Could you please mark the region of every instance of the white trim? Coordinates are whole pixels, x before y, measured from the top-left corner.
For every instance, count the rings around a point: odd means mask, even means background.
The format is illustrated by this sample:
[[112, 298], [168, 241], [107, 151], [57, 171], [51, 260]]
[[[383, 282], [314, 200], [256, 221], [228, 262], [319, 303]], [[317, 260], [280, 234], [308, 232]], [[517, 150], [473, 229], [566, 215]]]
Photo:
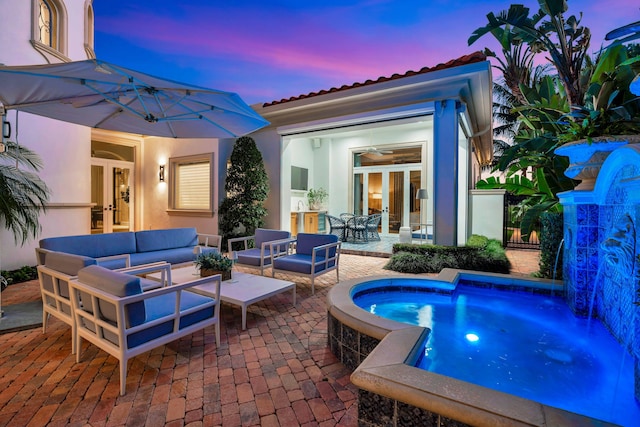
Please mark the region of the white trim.
[[332, 130], [353, 126], [411, 118], [434, 114], [434, 102], [424, 103], [404, 106], [370, 112], [366, 112], [314, 121], [292, 125], [279, 127], [276, 129], [279, 135], [284, 136], [289, 136], [317, 131]]

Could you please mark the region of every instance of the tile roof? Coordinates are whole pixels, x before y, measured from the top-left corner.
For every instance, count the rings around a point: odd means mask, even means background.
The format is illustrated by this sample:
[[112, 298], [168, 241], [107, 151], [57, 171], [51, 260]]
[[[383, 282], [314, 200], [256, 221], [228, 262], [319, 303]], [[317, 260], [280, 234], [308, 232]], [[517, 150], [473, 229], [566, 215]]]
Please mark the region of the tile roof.
[[344, 85], [340, 87], [336, 87], [326, 90], [321, 90], [317, 92], [313, 92], [279, 100], [275, 100], [270, 102], [264, 103], [263, 107], [272, 106], [303, 99], [326, 94], [374, 84], [398, 79], [402, 78], [431, 72], [470, 64], [487, 60], [485, 55], [482, 51], [477, 51], [470, 54], [462, 56], [444, 63], [441, 63], [433, 67], [424, 67], [417, 71], [410, 70], [402, 74], [394, 74], [388, 77], [382, 76], [375, 80], [370, 79], [363, 82], [356, 82], [350, 85]]

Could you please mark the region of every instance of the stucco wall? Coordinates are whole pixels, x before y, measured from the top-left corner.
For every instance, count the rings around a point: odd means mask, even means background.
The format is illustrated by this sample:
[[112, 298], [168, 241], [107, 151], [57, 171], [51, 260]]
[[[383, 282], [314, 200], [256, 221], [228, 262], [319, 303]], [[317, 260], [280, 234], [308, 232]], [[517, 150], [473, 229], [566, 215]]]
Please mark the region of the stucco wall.
[[[2, 228], [0, 232], [0, 269], [13, 269], [36, 264], [34, 250], [40, 238], [61, 235], [84, 234], [90, 232], [90, 187], [85, 184], [90, 181], [91, 133], [89, 128], [60, 122], [23, 113], [19, 114], [17, 124], [15, 112], [9, 112], [8, 117], [12, 127], [11, 139], [33, 150], [43, 159], [44, 167], [39, 175], [51, 189], [50, 206], [46, 214], [41, 217], [42, 232], [37, 239], [32, 239], [22, 246], [14, 242], [13, 235]], [[33, 48], [31, 44], [32, 0], [8, 1], [2, 0], [0, 4], [4, 12], [0, 16], [0, 63], [7, 65], [26, 65], [47, 63], [47, 58]], [[64, 0], [64, 8], [67, 18], [67, 56], [73, 60], [87, 59], [84, 47], [85, 0]]]
[[[142, 167], [140, 173], [139, 180], [143, 195], [142, 200], [136, 199], [138, 203], [142, 202], [142, 222], [137, 229], [155, 229], [179, 227], [195, 227], [200, 233], [217, 234], [218, 228], [217, 208], [218, 210], [218, 190], [215, 184], [215, 178], [220, 175], [217, 149], [218, 145], [218, 139], [178, 139], [149, 137], [144, 139], [143, 146]], [[213, 217], [206, 217], [172, 214], [167, 213], [168, 206], [169, 186], [173, 179], [170, 175], [169, 158], [203, 154], [214, 153], [214, 179], [211, 184], [214, 191], [214, 209], [215, 213]], [[166, 177], [165, 182], [160, 182], [158, 175], [160, 164], [166, 165], [165, 173]]]
[[504, 208], [504, 200], [505, 190], [471, 190], [470, 195], [469, 206], [471, 218], [471, 227], [470, 234], [476, 234], [485, 236], [492, 239], [496, 239], [504, 243], [503, 238]]

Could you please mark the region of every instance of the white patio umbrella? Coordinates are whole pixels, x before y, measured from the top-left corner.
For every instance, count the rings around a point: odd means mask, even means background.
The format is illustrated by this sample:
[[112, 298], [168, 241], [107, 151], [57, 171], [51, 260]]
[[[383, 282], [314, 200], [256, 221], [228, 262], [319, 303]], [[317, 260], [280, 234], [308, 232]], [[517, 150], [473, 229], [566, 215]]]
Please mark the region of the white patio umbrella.
[[72, 123], [103, 129], [146, 135], [179, 138], [219, 138], [236, 137], [248, 134], [269, 124], [235, 93], [213, 90], [160, 78], [98, 60], [91, 60], [45, 65], [0, 67], [0, 103], [8, 110], [13, 109]]

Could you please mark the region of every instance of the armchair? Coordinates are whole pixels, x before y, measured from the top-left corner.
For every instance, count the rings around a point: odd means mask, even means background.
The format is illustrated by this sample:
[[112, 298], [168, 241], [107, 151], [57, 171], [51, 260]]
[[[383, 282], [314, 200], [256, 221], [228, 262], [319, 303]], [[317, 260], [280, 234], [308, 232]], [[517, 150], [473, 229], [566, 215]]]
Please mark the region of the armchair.
[[215, 325], [216, 346], [220, 345], [219, 311], [220, 305], [217, 299], [204, 296], [188, 291], [192, 287], [215, 279], [216, 295], [220, 295], [220, 275], [203, 278], [192, 281], [143, 292], [140, 283], [140, 278], [122, 272], [110, 270], [99, 266], [93, 265], [80, 270], [77, 277], [70, 280], [71, 299], [74, 319], [76, 323], [75, 338], [77, 344], [76, 363], [80, 362], [83, 338], [118, 359], [120, 367], [120, 395], [124, 395], [126, 390], [126, 377], [128, 360], [138, 355], [200, 330], [211, 325]]
[[[315, 277], [329, 272], [335, 270], [337, 281], [339, 281], [339, 260], [341, 243], [336, 235], [330, 234], [321, 234], [299, 233], [296, 238], [289, 239], [286, 251], [280, 251], [272, 250], [272, 277], [274, 277], [276, 272], [294, 274], [311, 278], [311, 284], [312, 294], [314, 294], [314, 281]], [[282, 245], [282, 241], [279, 243], [273, 243], [272, 247], [278, 244]]]
[[[85, 267], [98, 264], [96, 259], [89, 257], [53, 251], [46, 251], [44, 258], [44, 264], [37, 266], [38, 276], [43, 306], [43, 333], [45, 335], [50, 315], [71, 326], [72, 348], [72, 354], [76, 354], [77, 346], [75, 338], [75, 331], [76, 325], [72, 310], [69, 287], [69, 281], [77, 276], [78, 272]], [[143, 275], [154, 272], [160, 272], [161, 281], [157, 281], [140, 278], [140, 284], [143, 291], [154, 289], [171, 284], [171, 264], [161, 262], [125, 268], [116, 271], [131, 275]]]
[[43, 334], [46, 334], [49, 317], [53, 316], [67, 324], [71, 327], [72, 347], [72, 354], [76, 354], [75, 329], [75, 322], [73, 317], [69, 286], [69, 280], [73, 277], [77, 275], [78, 271], [87, 266], [96, 264], [96, 260], [92, 258], [58, 252], [47, 252], [45, 259], [45, 264], [37, 266], [38, 276], [43, 306], [42, 316]]
[[[285, 249], [285, 246], [272, 246], [271, 243], [285, 239], [290, 239], [291, 233], [287, 231], [257, 228], [253, 236], [234, 238], [228, 240], [228, 251], [231, 257], [237, 260], [237, 264], [247, 267], [260, 270], [260, 274], [264, 276], [264, 269], [271, 267], [271, 254], [273, 250], [279, 252]], [[233, 243], [243, 243], [243, 249], [236, 251], [234, 257]], [[254, 240], [254, 248], [249, 248], [249, 241]]]

